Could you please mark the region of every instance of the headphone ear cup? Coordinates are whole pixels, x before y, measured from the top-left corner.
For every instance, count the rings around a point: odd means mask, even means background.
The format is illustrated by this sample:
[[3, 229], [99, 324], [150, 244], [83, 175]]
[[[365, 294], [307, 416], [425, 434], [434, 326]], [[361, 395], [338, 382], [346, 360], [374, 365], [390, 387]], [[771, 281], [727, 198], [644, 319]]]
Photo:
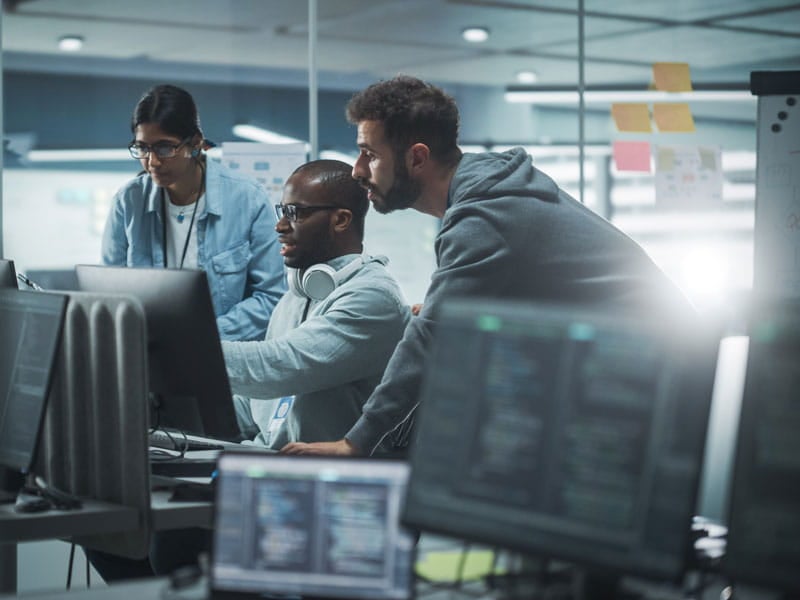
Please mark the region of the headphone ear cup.
[[338, 285], [336, 271], [328, 265], [324, 264], [319, 264], [308, 268], [303, 274], [302, 279], [302, 288], [306, 296], [314, 300], [322, 300], [328, 296]]

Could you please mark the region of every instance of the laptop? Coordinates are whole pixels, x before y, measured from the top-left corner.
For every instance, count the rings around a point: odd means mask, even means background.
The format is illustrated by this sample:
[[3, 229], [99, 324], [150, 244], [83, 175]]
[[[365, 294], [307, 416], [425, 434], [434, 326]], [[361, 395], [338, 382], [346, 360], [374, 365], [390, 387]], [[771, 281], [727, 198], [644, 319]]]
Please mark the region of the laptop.
[[213, 547], [209, 581], [211, 598], [261, 598], [265, 597], [336, 598], [387, 600], [405, 600], [413, 596], [412, 571], [415, 545], [412, 535], [398, 523], [409, 474], [409, 465], [405, 462], [379, 459], [293, 456], [241, 450], [223, 452], [218, 460]]

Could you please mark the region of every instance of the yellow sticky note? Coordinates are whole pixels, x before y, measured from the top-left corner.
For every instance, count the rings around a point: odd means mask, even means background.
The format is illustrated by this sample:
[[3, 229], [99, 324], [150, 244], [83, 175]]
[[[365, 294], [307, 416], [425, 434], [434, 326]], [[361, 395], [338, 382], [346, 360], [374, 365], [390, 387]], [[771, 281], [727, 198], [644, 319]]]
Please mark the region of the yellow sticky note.
[[689, 66], [688, 63], [679, 63], [659, 62], [653, 64], [653, 76], [656, 89], [661, 91], [680, 92], [691, 91], [692, 89]]
[[[416, 574], [430, 581], [439, 582], [454, 581], [460, 577], [462, 581], [476, 580], [486, 576], [493, 572], [494, 560], [494, 553], [489, 550], [469, 550], [461, 565], [462, 557], [461, 552], [451, 551], [427, 552], [423, 560], [417, 561], [415, 568]], [[500, 568], [497, 572], [504, 572]]]
[[695, 131], [695, 126], [689, 105], [685, 103], [657, 103], [653, 105], [653, 117], [660, 132], [691, 132]]
[[611, 107], [611, 113], [616, 125], [617, 129], [622, 132], [652, 132], [648, 105], [644, 103], [613, 103]]

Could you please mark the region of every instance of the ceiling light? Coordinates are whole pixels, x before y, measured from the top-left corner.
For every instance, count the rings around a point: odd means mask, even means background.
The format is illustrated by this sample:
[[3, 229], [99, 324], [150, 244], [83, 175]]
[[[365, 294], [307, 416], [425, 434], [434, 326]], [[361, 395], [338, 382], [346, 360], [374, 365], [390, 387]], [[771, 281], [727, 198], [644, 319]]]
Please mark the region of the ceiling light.
[[280, 134], [254, 125], [246, 124], [235, 124], [232, 129], [233, 133], [239, 137], [259, 142], [276, 144], [299, 143], [303, 143], [303, 140], [301, 140]]
[[120, 161], [133, 162], [130, 153], [127, 149], [118, 149], [73, 149], [51, 150], [30, 150], [26, 156], [29, 161], [34, 162], [93, 162]]
[[468, 27], [462, 30], [462, 36], [464, 40], [473, 43], [480, 43], [486, 41], [489, 36], [489, 30], [485, 27]]
[[58, 39], [58, 49], [65, 52], [75, 52], [82, 49], [84, 42], [84, 38], [77, 35], [65, 35]]
[[[725, 88], [716, 86], [712, 89], [698, 89], [687, 92], [669, 92], [654, 90], [635, 89], [627, 87], [613, 88], [587, 88], [584, 92], [584, 102], [588, 104], [608, 104], [616, 102], [661, 103], [726, 102], [755, 102], [756, 98], [750, 91], [735, 85]], [[551, 105], [577, 104], [579, 100], [578, 90], [573, 88], [508, 86], [504, 96], [506, 101], [512, 103], [546, 104]]]
[[515, 77], [518, 82], [522, 84], [531, 84], [535, 83], [538, 79], [538, 75], [535, 71], [531, 70], [521, 70], [516, 73]]

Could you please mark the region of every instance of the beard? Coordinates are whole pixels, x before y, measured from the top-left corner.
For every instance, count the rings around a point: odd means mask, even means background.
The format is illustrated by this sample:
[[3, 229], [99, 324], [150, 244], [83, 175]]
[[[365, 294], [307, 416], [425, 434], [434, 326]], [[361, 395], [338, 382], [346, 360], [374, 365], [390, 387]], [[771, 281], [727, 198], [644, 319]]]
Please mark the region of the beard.
[[418, 200], [421, 192], [421, 185], [410, 178], [404, 163], [399, 161], [395, 170], [395, 179], [391, 187], [385, 194], [381, 194], [375, 187], [371, 188], [375, 197], [373, 204], [376, 211], [382, 214], [387, 214], [396, 210], [401, 210], [409, 208]]

